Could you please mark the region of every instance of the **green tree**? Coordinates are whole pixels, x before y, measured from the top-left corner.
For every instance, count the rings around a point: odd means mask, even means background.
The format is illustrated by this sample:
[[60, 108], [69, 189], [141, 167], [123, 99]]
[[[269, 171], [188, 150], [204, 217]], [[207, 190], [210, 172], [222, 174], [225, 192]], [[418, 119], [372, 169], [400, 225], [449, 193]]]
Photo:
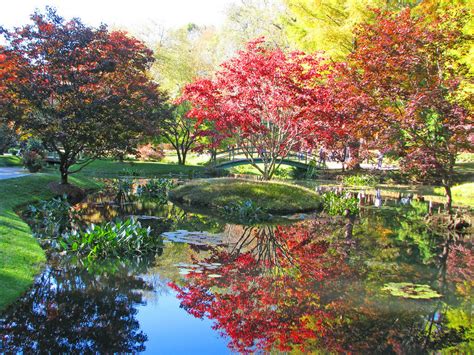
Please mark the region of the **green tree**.
[[241, 2], [232, 4], [228, 9], [226, 19], [219, 34], [221, 39], [220, 47], [224, 58], [222, 59], [227, 59], [234, 55], [237, 50], [244, 49], [248, 42], [260, 37], [265, 37], [266, 41], [277, 47], [286, 48], [289, 44], [282, 21], [286, 10], [285, 6], [281, 0], [242, 0]]
[[198, 26], [194, 24], [190, 24], [176, 30], [169, 31], [165, 34], [163, 40], [155, 47], [155, 62], [152, 69], [152, 73], [157, 81], [160, 83], [161, 87], [168, 91], [173, 98], [179, 96], [183, 87], [198, 78], [207, 77], [211, 76], [218, 62], [214, 56], [214, 49], [217, 38], [215, 30], [212, 28]]
[[[217, 66], [218, 55], [215, 49], [218, 42], [218, 38], [214, 29], [207, 27], [201, 27], [194, 24], [190, 24], [186, 26], [166, 33], [163, 40], [157, 46], [155, 55], [156, 59], [153, 69], [153, 73], [162, 86], [175, 98], [180, 95], [184, 86], [199, 78], [207, 78], [211, 76]], [[186, 102], [178, 103], [171, 102], [169, 106], [168, 113], [161, 123], [160, 130], [161, 137], [175, 148], [179, 165], [185, 165], [188, 154], [205, 135], [204, 130], [196, 127], [196, 120], [187, 116], [190, 107]]]

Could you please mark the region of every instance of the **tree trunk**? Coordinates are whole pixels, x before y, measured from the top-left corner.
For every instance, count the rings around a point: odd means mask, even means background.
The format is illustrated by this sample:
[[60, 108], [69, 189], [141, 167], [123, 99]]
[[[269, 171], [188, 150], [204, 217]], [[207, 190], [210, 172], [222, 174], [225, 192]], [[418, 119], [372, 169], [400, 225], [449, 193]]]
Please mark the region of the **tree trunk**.
[[176, 146], [175, 149], [177, 153], [178, 161], [178, 165], [183, 165], [183, 162], [181, 154], [180, 147], [178, 146]]
[[263, 176], [262, 174], [262, 179], [265, 181], [270, 181], [272, 179], [272, 175], [274, 175], [265, 169]]
[[66, 170], [66, 172], [62, 171], [61, 172], [61, 184], [65, 185], [68, 184], [68, 174]]
[[451, 187], [449, 184], [445, 184], [444, 186], [445, 190], [445, 195], [447, 199], [445, 206], [446, 210], [447, 208], [448, 213], [451, 213], [452, 203], [452, 196]]
[[181, 161], [181, 165], [186, 165], [186, 161], [187, 151], [182, 151], [181, 156], [182, 156]]
[[68, 171], [69, 165], [65, 157], [64, 156], [60, 156], [60, 168], [61, 180], [61, 184], [68, 184]]
[[211, 162], [214, 166], [216, 164], [217, 160], [217, 150], [215, 149], [211, 149], [210, 152], [211, 156], [210, 160], [211, 158]]
[[359, 154], [360, 156], [360, 142], [356, 141], [353, 141], [349, 146], [350, 157], [350, 161], [351, 169], [354, 170], [360, 170], [361, 168]]

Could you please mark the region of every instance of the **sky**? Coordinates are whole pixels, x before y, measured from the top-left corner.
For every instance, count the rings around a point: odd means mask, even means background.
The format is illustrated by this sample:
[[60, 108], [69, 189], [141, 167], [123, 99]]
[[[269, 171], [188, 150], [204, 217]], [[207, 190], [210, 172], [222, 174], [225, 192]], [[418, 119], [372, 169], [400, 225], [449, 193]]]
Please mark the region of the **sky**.
[[48, 5], [56, 8], [61, 16], [66, 18], [79, 17], [84, 23], [94, 26], [104, 23], [113, 28], [123, 28], [135, 33], [146, 26], [162, 26], [163, 28], [178, 27], [192, 22], [201, 25], [212, 25], [217, 26], [223, 22], [226, 10], [230, 4], [240, 0], [14, 0], [12, 1], [3, 1], [0, 10], [0, 25], [9, 28], [23, 25], [29, 21], [29, 16], [36, 9], [42, 10]]

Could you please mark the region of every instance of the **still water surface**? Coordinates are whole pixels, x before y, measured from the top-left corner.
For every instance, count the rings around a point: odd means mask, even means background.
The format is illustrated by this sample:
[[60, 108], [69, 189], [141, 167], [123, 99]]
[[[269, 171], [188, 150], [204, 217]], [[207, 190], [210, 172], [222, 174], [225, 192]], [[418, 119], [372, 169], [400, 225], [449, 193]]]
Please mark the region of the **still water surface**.
[[[468, 353], [473, 350], [474, 338], [472, 293], [474, 265], [471, 237], [430, 225], [425, 219], [426, 204], [413, 202], [402, 207], [384, 201], [379, 208], [365, 207], [358, 218], [350, 219], [323, 216], [292, 216], [285, 222], [246, 226], [222, 220], [204, 212], [190, 212], [171, 204], [159, 206], [150, 202], [140, 202], [120, 207], [109, 203], [107, 197], [98, 195], [82, 206], [86, 208], [85, 221], [96, 222], [127, 216], [141, 216], [142, 223], [151, 226], [157, 235], [168, 231], [162, 247], [156, 255], [128, 260], [112, 260], [90, 263], [52, 254], [48, 265], [31, 290], [0, 317], [0, 352], [142, 352], [165, 354], [190, 353], [215, 354], [261, 351], [314, 351], [369, 353], [427, 353], [440, 351]], [[426, 285], [431, 293], [431, 299], [418, 299], [410, 284], [400, 287], [401, 282]], [[390, 286], [403, 290], [402, 297], [391, 295]]]

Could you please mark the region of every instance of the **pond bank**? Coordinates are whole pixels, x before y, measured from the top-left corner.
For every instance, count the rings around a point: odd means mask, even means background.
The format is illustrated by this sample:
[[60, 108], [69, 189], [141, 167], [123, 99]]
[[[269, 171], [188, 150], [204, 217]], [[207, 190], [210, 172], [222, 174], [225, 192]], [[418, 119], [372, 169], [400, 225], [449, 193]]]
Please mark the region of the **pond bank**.
[[[35, 277], [40, 271], [46, 260], [45, 252], [40, 246], [37, 240], [33, 237], [32, 232], [27, 223], [20, 218], [15, 211], [22, 206], [44, 199], [51, 198], [55, 196], [46, 185], [59, 179], [59, 174], [46, 174], [42, 173], [14, 179], [0, 181], [0, 188], [2, 192], [0, 203], [0, 310], [4, 309], [7, 305], [11, 303], [30, 287]], [[89, 178], [73, 176], [70, 182], [84, 189], [96, 189], [100, 186]]]

